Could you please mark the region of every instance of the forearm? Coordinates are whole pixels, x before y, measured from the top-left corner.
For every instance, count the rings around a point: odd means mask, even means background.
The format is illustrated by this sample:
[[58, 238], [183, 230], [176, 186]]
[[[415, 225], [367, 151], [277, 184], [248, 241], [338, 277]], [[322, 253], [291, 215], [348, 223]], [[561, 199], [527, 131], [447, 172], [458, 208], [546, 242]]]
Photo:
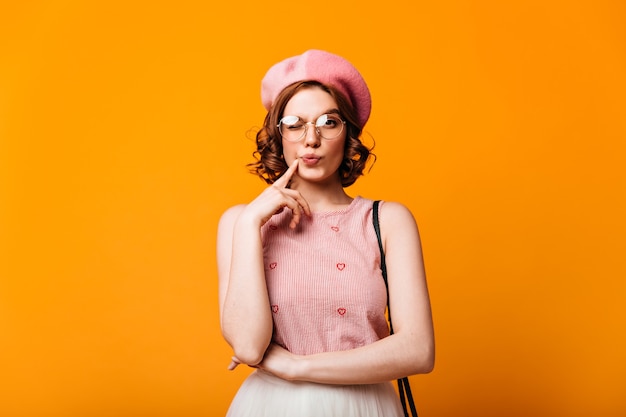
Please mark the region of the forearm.
[[232, 255], [230, 269], [230, 276], [222, 313], [222, 329], [225, 338], [232, 347], [235, 355], [243, 363], [250, 365], [255, 365], [260, 362], [271, 339], [273, 325], [269, 305], [267, 289], [264, 272], [263, 253], [259, 228], [244, 219], [240, 219], [235, 226], [233, 237]]
[[396, 334], [366, 346], [344, 351], [328, 352], [305, 356], [286, 354], [289, 359], [273, 358], [276, 362], [267, 364], [269, 358], [262, 363], [268, 370], [288, 379], [330, 384], [367, 384], [388, 381], [411, 375], [430, 372], [434, 364], [434, 342], [427, 336], [422, 338], [410, 337]]
[[434, 350], [425, 344], [413, 344], [398, 335], [393, 335], [372, 344], [348, 351], [331, 352], [305, 357], [300, 368], [301, 375], [300, 379], [321, 383], [336, 384], [358, 384], [375, 383], [392, 380], [414, 374], [431, 372], [434, 360]]

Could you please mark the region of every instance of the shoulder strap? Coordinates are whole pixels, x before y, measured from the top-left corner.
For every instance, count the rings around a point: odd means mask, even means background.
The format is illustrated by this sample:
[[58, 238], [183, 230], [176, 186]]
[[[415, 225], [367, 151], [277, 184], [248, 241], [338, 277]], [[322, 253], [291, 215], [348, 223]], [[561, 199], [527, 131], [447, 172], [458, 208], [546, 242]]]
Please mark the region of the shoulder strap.
[[390, 312], [389, 305], [389, 296], [387, 274], [385, 256], [382, 240], [379, 222], [379, 210], [380, 200], [376, 200], [373, 204], [373, 223], [377, 238], [380, 251], [380, 266], [383, 278], [387, 292], [388, 317], [390, 328], [390, 334], [393, 334], [393, 329]]
[[374, 227], [377, 237], [380, 251], [381, 263], [381, 268], [385, 285], [388, 288], [387, 279], [385, 256], [381, 235], [379, 221], [379, 210], [380, 200], [375, 200], [373, 206], [373, 221]]

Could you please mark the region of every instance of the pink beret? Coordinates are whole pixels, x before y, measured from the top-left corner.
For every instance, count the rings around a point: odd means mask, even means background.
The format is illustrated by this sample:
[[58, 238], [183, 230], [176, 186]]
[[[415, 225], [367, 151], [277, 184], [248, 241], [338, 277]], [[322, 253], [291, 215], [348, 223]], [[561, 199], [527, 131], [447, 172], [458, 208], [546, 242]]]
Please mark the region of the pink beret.
[[369, 117], [371, 109], [371, 98], [369, 90], [363, 78], [354, 66], [342, 57], [320, 50], [309, 50], [301, 55], [288, 58], [272, 66], [263, 78], [261, 88], [261, 96], [264, 107], [269, 111], [279, 93], [287, 86], [297, 81], [312, 80], [337, 88], [350, 102], [356, 111], [361, 129], [365, 124]]

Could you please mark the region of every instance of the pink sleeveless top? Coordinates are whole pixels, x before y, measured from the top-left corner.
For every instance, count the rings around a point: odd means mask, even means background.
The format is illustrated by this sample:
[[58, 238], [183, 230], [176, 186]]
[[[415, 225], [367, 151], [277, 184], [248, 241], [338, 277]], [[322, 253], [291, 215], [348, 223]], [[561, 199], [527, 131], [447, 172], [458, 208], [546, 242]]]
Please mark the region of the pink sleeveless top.
[[272, 217], [261, 229], [264, 251], [265, 273], [274, 323], [273, 341], [295, 354], [305, 355], [331, 351], [346, 350], [369, 344], [390, 335], [385, 315], [387, 293], [380, 269], [380, 253], [372, 221], [372, 200], [356, 197], [347, 208], [338, 211], [313, 213], [312, 217], [303, 216], [302, 220], [295, 230], [290, 229], [291, 211], [286, 210]]

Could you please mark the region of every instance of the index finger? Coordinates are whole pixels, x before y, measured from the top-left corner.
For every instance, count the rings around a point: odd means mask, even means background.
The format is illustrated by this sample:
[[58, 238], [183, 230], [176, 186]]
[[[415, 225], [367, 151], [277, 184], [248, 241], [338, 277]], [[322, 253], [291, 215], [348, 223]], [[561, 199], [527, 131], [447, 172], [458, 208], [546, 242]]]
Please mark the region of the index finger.
[[278, 179], [274, 182], [274, 185], [280, 188], [286, 188], [293, 175], [297, 170], [299, 162], [299, 160], [295, 159], [289, 167], [287, 171]]

